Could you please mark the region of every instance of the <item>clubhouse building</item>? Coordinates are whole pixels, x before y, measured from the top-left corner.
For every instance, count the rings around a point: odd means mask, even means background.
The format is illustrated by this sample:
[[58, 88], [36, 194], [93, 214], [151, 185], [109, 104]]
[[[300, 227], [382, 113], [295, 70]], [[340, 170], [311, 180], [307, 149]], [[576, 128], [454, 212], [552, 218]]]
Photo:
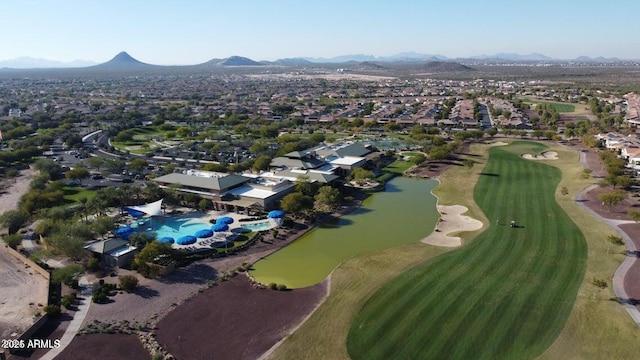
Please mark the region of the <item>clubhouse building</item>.
[[270, 171], [257, 174], [250, 173], [234, 174], [195, 170], [187, 170], [180, 173], [172, 173], [153, 179], [161, 188], [173, 188], [178, 192], [195, 194], [203, 198], [212, 200], [214, 209], [248, 213], [251, 209], [267, 211], [278, 207], [279, 201], [288, 194], [294, 191], [296, 182], [301, 176], [308, 181], [324, 184], [332, 184], [350, 174], [352, 170], [365, 164], [366, 160], [365, 156], [372, 151], [359, 143], [317, 147], [303, 151], [292, 152], [272, 160]]

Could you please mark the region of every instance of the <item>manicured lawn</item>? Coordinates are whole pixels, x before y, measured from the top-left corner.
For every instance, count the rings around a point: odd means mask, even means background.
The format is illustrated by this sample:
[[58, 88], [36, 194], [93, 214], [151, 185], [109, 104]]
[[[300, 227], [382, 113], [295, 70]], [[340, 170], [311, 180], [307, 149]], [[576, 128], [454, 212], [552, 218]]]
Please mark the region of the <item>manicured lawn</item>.
[[[540, 152], [537, 144], [519, 142], [513, 147], [494, 147], [475, 189], [475, 199], [492, 223], [491, 227], [468, 245], [417, 266], [386, 284], [370, 298], [353, 322], [347, 340], [348, 353], [355, 359], [403, 358], [422, 359], [446, 358], [451, 359], [485, 358], [490, 359], [524, 359], [538, 356], [553, 343], [567, 321], [583, 278], [587, 257], [586, 243], [581, 231], [555, 201], [555, 190], [561, 178], [560, 169], [540, 163], [522, 159], [519, 154], [527, 148], [530, 153]], [[509, 227], [508, 222], [514, 218], [520, 225], [517, 229]], [[495, 225], [494, 219], [501, 219], [501, 225]]]
[[401, 174], [415, 164], [406, 161], [398, 160], [390, 164], [382, 170], [394, 173]]
[[[578, 161], [578, 152], [573, 149], [548, 142], [549, 149], [558, 152], [559, 160], [544, 162], [559, 168], [564, 176], [559, 185], [568, 187], [569, 195], [561, 195], [559, 188], [555, 189], [555, 199], [581, 229], [589, 229], [585, 233], [589, 248], [588, 265], [574, 305], [566, 325], [556, 340], [539, 358], [544, 360], [563, 359], [635, 359], [640, 351], [640, 332], [625, 310], [615, 301], [610, 301], [614, 296], [611, 286], [610, 278], [625, 254], [607, 252], [606, 236], [612, 234], [612, 230], [605, 224], [596, 220], [580, 208], [573, 199], [577, 192], [595, 181], [591, 179], [581, 179], [582, 167]], [[329, 296], [307, 321], [277, 348], [267, 359], [350, 359], [347, 349], [347, 336], [352, 321], [374, 293], [383, 285], [405, 271], [447, 251], [447, 249], [417, 243], [360, 255], [346, 261], [332, 272]], [[486, 161], [490, 147], [479, 144], [472, 144], [469, 158], [478, 163], [471, 168], [453, 166], [440, 176], [441, 184], [433, 190], [442, 204], [461, 204], [470, 208], [469, 215], [483, 220], [486, 226], [488, 221], [473, 199], [473, 189]], [[608, 280], [609, 287], [599, 291], [590, 281], [595, 277]], [[462, 235], [465, 245], [481, 231]], [[446, 354], [441, 354], [435, 358], [447, 358]], [[402, 341], [397, 347], [404, 346]], [[495, 226], [495, 218], [491, 225]]]
[[69, 203], [78, 203], [80, 198], [84, 197], [85, 198], [90, 199], [94, 197], [96, 192], [92, 190], [84, 189], [86, 188], [78, 187], [64, 186], [63, 188], [64, 196], [64, 200]]
[[540, 104], [549, 104], [553, 106], [559, 113], [572, 113], [576, 111], [576, 107], [574, 104], [543, 101], [526, 98], [522, 100], [527, 103]]

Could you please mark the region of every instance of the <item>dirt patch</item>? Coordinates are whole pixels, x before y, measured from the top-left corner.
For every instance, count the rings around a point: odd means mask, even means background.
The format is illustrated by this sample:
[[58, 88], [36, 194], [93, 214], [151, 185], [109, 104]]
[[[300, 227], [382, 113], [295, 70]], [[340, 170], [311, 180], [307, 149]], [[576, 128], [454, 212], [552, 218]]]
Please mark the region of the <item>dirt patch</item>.
[[638, 209], [640, 205], [638, 198], [632, 197], [628, 197], [619, 204], [611, 207], [605, 206], [599, 198], [599, 195], [604, 193], [614, 191], [612, 187], [609, 186], [605, 187], [597, 187], [583, 195], [583, 203], [589, 208], [601, 216], [606, 218], [618, 220], [631, 220], [627, 214], [627, 210], [632, 209]]
[[110, 360], [133, 359], [151, 359], [150, 355], [144, 348], [136, 335], [114, 334], [91, 334], [87, 335], [76, 336], [63, 352], [54, 359], [59, 360], [84, 360], [91, 359]]
[[208, 289], [198, 296], [189, 300], [168, 314], [158, 323], [156, 337], [161, 345], [178, 359], [199, 359], [216, 358], [229, 360], [236, 359], [255, 359], [293, 331], [298, 324], [319, 305], [326, 295], [327, 287], [325, 282], [306, 288], [289, 291], [278, 291], [266, 289], [258, 289], [251, 286], [246, 276], [238, 275], [230, 280]]
[[438, 210], [441, 215], [440, 221], [436, 225], [436, 229], [428, 236], [420, 241], [432, 245], [447, 247], [457, 247], [462, 245], [461, 237], [449, 236], [452, 234], [462, 232], [478, 230], [483, 227], [483, 223], [478, 220], [462, 214], [469, 210], [465, 206], [457, 205], [447, 206], [439, 205]]
[[48, 293], [48, 282], [44, 277], [9, 254], [7, 252], [3, 244], [0, 248], [0, 294], [2, 294], [0, 301], [0, 339], [7, 339], [12, 338], [12, 334], [21, 334], [33, 324], [34, 315], [38, 312], [43, 312], [43, 306], [46, 305]]
[[17, 208], [20, 197], [28, 191], [31, 180], [35, 175], [35, 171], [29, 169], [21, 171], [19, 176], [14, 179], [9, 179], [4, 181], [0, 184], [2, 189], [0, 193], [0, 214], [13, 209]]

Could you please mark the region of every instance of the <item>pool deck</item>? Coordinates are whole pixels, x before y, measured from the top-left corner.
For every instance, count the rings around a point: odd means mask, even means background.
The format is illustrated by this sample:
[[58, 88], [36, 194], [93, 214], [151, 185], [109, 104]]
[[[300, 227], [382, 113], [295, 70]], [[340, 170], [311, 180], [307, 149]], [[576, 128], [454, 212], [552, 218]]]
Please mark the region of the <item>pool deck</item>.
[[[223, 211], [207, 211], [202, 219], [210, 224], [210, 221], [224, 216], [234, 219], [233, 223], [229, 224], [229, 231], [221, 232], [215, 232], [213, 237], [205, 238], [199, 238], [195, 244], [185, 245], [172, 244], [173, 249], [182, 249], [188, 251], [200, 251], [209, 250], [216, 247], [223, 247], [225, 243], [234, 239], [238, 236], [238, 232], [236, 229], [242, 228], [242, 225], [248, 225], [269, 222], [271, 223], [271, 227], [265, 229], [262, 231], [272, 229], [278, 226], [277, 222], [273, 219], [264, 219], [253, 221], [240, 222], [241, 219], [250, 218], [246, 215]], [[181, 208], [182, 214], [184, 215], [194, 211], [194, 210], [186, 208]]]

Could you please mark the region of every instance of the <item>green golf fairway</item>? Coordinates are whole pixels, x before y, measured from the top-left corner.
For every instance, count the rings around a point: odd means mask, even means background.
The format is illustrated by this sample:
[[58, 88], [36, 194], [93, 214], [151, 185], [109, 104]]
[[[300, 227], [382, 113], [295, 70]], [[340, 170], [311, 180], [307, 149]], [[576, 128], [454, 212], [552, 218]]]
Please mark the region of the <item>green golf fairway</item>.
[[[354, 359], [527, 359], [537, 357], [557, 338], [569, 315], [585, 270], [587, 247], [582, 233], [555, 201], [554, 193], [561, 177], [560, 169], [538, 162], [521, 159], [520, 153], [536, 153], [543, 149], [538, 143], [517, 142], [510, 146], [491, 148], [488, 162], [475, 188], [475, 200], [492, 222], [490, 228], [465, 247], [449, 252], [416, 267], [385, 285], [371, 297], [353, 321], [347, 340], [348, 353]], [[518, 227], [509, 227], [510, 220], [516, 220]]]
[[257, 280], [264, 284], [274, 283], [285, 284], [290, 288], [299, 288], [313, 285], [325, 279], [335, 267], [350, 257], [366, 252], [418, 241], [432, 232], [439, 217], [436, 207], [436, 198], [430, 192], [438, 183], [434, 180], [422, 180], [403, 178], [396, 178], [387, 183], [385, 192], [376, 193], [365, 200], [359, 209], [331, 223], [323, 224], [307, 233], [289, 245], [257, 262], [250, 273]]

